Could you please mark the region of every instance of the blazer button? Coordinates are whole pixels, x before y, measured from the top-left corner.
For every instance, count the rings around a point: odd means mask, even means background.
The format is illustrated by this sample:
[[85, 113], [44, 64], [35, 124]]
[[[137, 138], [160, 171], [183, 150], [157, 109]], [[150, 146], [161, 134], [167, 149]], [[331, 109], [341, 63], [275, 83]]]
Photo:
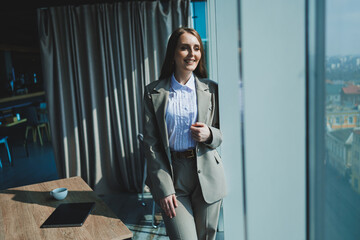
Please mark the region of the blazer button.
[[201, 172], [201, 170], [196, 171], [200, 174]]

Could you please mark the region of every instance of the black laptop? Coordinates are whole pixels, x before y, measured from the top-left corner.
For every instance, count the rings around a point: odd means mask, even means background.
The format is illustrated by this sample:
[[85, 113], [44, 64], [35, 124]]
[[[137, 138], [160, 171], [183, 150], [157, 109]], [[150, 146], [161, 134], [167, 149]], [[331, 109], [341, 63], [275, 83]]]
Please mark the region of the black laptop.
[[90, 213], [93, 209], [95, 205], [95, 202], [87, 202], [83, 203], [65, 203], [58, 206], [41, 226], [41, 228], [45, 228], [66, 227], [81, 227]]

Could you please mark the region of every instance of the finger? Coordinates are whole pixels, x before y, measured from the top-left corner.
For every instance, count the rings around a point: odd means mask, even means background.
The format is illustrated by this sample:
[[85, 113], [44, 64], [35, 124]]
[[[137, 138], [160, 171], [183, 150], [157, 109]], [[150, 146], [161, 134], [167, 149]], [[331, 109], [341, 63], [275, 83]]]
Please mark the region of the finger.
[[199, 132], [193, 132], [192, 135], [193, 136], [196, 138], [200, 138], [201, 137], [201, 133]]
[[161, 199], [160, 202], [160, 207], [165, 210], [165, 205], [163, 199]]
[[200, 126], [191, 126], [190, 129], [192, 129], [194, 131], [199, 131], [204, 127]]
[[196, 133], [196, 134], [200, 133], [201, 130], [198, 128], [195, 127], [190, 129], [192, 133]]
[[177, 200], [175, 195], [173, 195], [173, 202], [175, 207], [177, 208], [178, 206]]
[[164, 201], [161, 205], [161, 207], [166, 213], [168, 206], [166, 202], [165, 202]]
[[170, 219], [171, 218], [175, 217], [176, 213], [175, 214], [175, 209], [173, 205], [173, 203], [174, 202], [170, 201], [168, 203], [169, 215]]
[[160, 206], [163, 210], [166, 215], [168, 216], [170, 215], [170, 211], [168, 205], [169, 198], [170, 199], [172, 198], [169, 196], [167, 197], [166, 197], [160, 200]]
[[199, 131], [199, 128], [195, 127], [196, 126], [191, 126], [190, 129], [192, 132], [196, 132]]
[[192, 137], [195, 141], [199, 141], [199, 137], [197, 135], [193, 134], [192, 133]]
[[199, 127], [203, 127], [205, 124], [201, 122], [197, 122], [193, 124], [194, 126]]
[[169, 207], [168, 204], [167, 204], [164, 209], [165, 214], [169, 217], [171, 218], [171, 212]]
[[167, 217], [172, 218], [171, 213], [169, 209], [168, 208], [165, 212], [166, 216], [169, 216]]

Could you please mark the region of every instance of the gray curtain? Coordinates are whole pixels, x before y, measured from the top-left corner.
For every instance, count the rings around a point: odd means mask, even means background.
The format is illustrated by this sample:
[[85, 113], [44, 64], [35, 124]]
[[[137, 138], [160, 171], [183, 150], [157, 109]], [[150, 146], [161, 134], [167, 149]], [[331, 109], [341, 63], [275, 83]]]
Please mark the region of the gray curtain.
[[174, 28], [191, 25], [190, 0], [172, 0], [165, 3], [159, 1], [149, 2], [136, 1], [107, 4], [98, 4], [77, 6], [51, 7], [47, 9], [38, 9], [38, 24], [43, 72], [56, 165], [60, 177], [81, 176], [97, 193], [105, 193], [118, 189], [124, 191], [141, 191], [143, 164], [137, 134], [142, 132], [142, 101], [144, 85], [159, 78], [161, 65], [165, 55], [167, 41]]

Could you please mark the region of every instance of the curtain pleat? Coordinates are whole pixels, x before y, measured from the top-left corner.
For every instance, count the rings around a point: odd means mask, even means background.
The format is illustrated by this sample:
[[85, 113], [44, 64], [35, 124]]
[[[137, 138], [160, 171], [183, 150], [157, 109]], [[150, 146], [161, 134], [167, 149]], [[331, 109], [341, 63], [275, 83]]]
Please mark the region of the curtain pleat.
[[137, 136], [142, 130], [142, 98], [145, 85], [158, 78], [163, 58], [164, 59], [168, 37], [178, 26], [190, 26], [190, 0], [173, 0], [165, 3], [159, 2], [139, 1], [58, 7], [38, 10], [38, 24], [44, 81], [49, 111], [49, 118], [53, 135], [53, 145], [57, 170], [61, 178], [76, 176], [81, 176], [98, 194], [116, 190], [141, 192], [144, 162]]

